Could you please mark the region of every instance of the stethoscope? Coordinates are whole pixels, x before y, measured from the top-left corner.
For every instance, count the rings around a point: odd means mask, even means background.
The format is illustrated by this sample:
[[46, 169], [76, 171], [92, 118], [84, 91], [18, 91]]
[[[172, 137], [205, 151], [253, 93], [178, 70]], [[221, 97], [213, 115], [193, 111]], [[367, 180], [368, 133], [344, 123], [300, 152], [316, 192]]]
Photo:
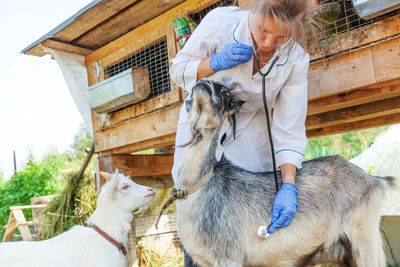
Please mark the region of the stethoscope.
[[[278, 176], [276, 168], [276, 162], [273, 142], [272, 137], [271, 127], [268, 107], [266, 99], [266, 95], [265, 90], [266, 86], [265, 81], [266, 77], [271, 71], [273, 67], [278, 60], [280, 55], [274, 57], [271, 63], [266, 72], [263, 73], [260, 68], [259, 60], [256, 52], [254, 50], [253, 53], [256, 61], [258, 72], [262, 79], [262, 93], [263, 103], [266, 119], [268, 133], [272, 158], [274, 176], [275, 180], [275, 184], [276, 194], [277, 194], [279, 189]], [[268, 231], [271, 224], [269, 225], [260, 225], [257, 230], [257, 234], [260, 238], [267, 239], [270, 235]]]
[[[288, 45], [291, 43], [290, 39], [281, 50], [281, 51], [278, 55], [274, 57], [265, 73], [261, 71], [259, 59], [255, 50], [253, 50], [253, 54], [256, 61], [258, 72], [262, 79], [262, 93], [263, 103], [266, 119], [267, 127], [269, 138], [271, 153], [272, 158], [273, 168], [275, 183], [276, 194], [278, 193], [279, 189], [278, 176], [276, 168], [276, 162], [273, 142], [271, 128], [269, 112], [266, 97], [266, 84], [265, 80], [267, 75], [269, 74], [276, 63], [280, 57], [288, 48]], [[270, 235], [268, 231], [271, 224], [269, 225], [260, 225], [257, 230], [257, 234], [260, 238], [267, 239]], [[249, 27], [249, 31], [251, 35], [251, 40], [253, 44], [253, 48], [255, 47], [253, 41], [253, 36]], [[236, 43], [238, 41], [235, 39]], [[250, 23], [247, 24], [250, 26]], [[250, 21], [250, 15], [249, 18]]]

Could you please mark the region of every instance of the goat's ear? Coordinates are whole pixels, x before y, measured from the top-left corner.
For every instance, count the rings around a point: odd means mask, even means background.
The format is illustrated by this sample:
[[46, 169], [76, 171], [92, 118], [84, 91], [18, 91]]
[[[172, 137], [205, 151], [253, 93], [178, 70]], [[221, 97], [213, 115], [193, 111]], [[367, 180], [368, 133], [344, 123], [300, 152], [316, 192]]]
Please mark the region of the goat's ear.
[[106, 181], [110, 181], [112, 176], [112, 174], [106, 172], [100, 171], [100, 176], [106, 180]]
[[110, 186], [109, 193], [111, 197], [114, 197], [114, 195], [117, 190], [118, 183], [119, 179], [118, 171], [116, 171], [112, 176], [109, 182], [110, 182]]
[[246, 101], [239, 100], [237, 101], [231, 101], [231, 103], [229, 103], [228, 109], [228, 113], [231, 115], [236, 113], [239, 112], [239, 111], [241, 107], [245, 102]]

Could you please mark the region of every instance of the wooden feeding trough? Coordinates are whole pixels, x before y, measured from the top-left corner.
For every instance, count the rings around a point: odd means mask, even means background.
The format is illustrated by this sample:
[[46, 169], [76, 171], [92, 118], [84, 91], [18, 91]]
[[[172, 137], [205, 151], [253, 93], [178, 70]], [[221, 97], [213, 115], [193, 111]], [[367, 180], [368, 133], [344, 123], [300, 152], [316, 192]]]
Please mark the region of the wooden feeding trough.
[[[172, 21], [185, 16], [199, 22], [209, 10], [222, 5], [229, 5], [234, 1], [198, 0], [125, 0], [121, 1], [105, 0], [95, 0], [68, 20], [23, 50], [24, 54], [40, 56], [51, 54], [57, 61], [62, 69], [80, 111], [85, 118], [88, 128], [92, 128], [96, 151], [99, 155], [99, 170], [112, 171], [117, 168], [137, 182], [160, 188], [172, 186], [171, 171], [173, 162], [173, 148], [179, 111], [185, 97], [185, 92], [170, 81], [169, 73], [170, 60], [175, 57], [178, 50]], [[317, 49], [312, 51], [309, 75], [309, 104], [307, 122], [307, 135], [311, 137], [400, 122], [400, 11], [396, 9], [367, 21], [360, 19], [346, 0], [338, 0], [341, 10], [341, 17], [331, 25], [324, 28], [322, 35], [318, 37]], [[151, 154], [136, 153], [151, 149]], [[143, 73], [136, 75], [134, 70], [141, 69]], [[68, 69], [79, 70], [78, 74]], [[240, 6], [246, 1], [239, 1]]]

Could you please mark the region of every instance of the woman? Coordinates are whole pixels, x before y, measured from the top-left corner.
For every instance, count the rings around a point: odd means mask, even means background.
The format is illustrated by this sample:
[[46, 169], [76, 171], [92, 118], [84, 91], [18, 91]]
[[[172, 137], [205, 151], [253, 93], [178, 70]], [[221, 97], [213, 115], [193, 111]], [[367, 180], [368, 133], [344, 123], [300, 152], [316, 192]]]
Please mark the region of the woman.
[[[288, 226], [296, 213], [298, 189], [295, 185], [296, 170], [301, 167], [307, 140], [305, 133], [305, 124], [307, 105], [307, 75], [309, 63], [309, 56], [299, 43], [303, 43], [304, 35], [304, 20], [309, 1], [301, 0], [258, 0], [251, 3], [249, 10], [232, 7], [216, 8], [207, 14], [174, 60], [170, 72], [173, 82], [190, 92], [197, 80], [206, 77], [221, 82], [231, 89], [236, 98], [246, 102], [236, 116], [237, 125], [235, 139], [231, 121], [227, 120], [222, 124], [216, 155], [218, 161], [223, 156], [234, 164], [253, 172], [273, 171], [269, 142], [262, 97], [262, 78], [258, 72], [259, 67], [264, 74], [275, 56], [279, 55], [279, 59], [266, 78], [266, 95], [268, 106], [272, 112], [272, 133], [277, 167], [281, 169], [283, 184], [275, 199], [272, 211], [272, 219], [269, 233], [273, 233], [276, 229]], [[174, 160], [173, 177], [175, 168], [181, 157], [183, 148], [178, 146], [186, 143], [189, 139], [189, 130], [187, 124], [187, 113], [184, 106], [181, 109], [177, 132]], [[256, 54], [259, 60], [259, 66], [257, 66]]]

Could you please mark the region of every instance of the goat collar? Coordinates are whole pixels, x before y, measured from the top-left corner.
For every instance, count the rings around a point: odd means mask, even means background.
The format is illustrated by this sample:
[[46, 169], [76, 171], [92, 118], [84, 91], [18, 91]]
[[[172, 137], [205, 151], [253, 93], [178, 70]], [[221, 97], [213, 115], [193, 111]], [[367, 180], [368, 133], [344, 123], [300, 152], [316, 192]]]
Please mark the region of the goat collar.
[[162, 207], [159, 215], [155, 224], [155, 228], [158, 229], [158, 224], [162, 214], [175, 200], [179, 199], [179, 200], [188, 198], [187, 197], [187, 196], [194, 193], [204, 185], [208, 180], [213, 172], [213, 168], [210, 169], [210, 170], [195, 183], [187, 189], [180, 189], [172, 188], [171, 193], [171, 197], [166, 201]]
[[125, 246], [121, 243], [118, 242], [106, 233], [100, 229], [100, 228], [95, 225], [93, 225], [92, 228], [103, 237], [115, 246], [116, 246], [121, 253], [125, 256], [127, 255], [127, 252]]

